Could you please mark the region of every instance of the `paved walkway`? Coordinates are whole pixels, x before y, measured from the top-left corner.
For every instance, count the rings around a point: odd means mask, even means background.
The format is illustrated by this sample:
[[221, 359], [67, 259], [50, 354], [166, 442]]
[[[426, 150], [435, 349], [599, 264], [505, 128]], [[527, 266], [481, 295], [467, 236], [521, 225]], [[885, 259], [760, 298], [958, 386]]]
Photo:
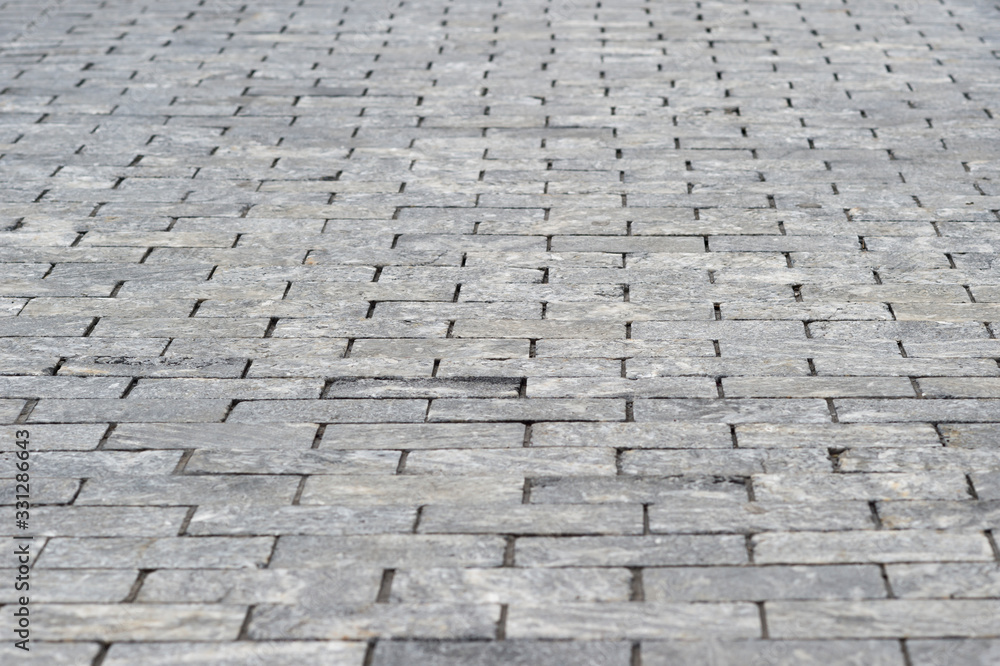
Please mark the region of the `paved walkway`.
[[[15, 543], [30, 543], [30, 655], [12, 648], [15, 605], [0, 609], [3, 664], [447, 666], [863, 665], [946, 666], [1000, 662], [1000, 341], [1000, 7], [981, 0], [685, 0], [220, 0], [11, 2], [0, 3], [0, 229], [0, 410], [4, 457], [0, 603], [14, 603]], [[31, 512], [28, 529], [14, 527], [16, 431], [28, 431]]]

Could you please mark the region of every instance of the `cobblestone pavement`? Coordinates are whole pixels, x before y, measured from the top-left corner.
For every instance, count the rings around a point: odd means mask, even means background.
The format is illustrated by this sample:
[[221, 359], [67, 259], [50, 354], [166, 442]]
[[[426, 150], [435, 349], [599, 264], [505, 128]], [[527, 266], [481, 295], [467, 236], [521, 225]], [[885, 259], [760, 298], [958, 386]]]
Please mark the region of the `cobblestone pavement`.
[[[980, 0], [671, 0], [283, 0], [57, 1], [0, 3], [0, 229], [0, 413], [3, 447], [2, 663], [137, 665], [537, 666], [782, 665], [944, 666], [1000, 663], [1000, 340], [1000, 7]], [[30, 655], [13, 648], [16, 603], [13, 535], [31, 535]], [[29, 431], [30, 528], [14, 526], [16, 431]]]

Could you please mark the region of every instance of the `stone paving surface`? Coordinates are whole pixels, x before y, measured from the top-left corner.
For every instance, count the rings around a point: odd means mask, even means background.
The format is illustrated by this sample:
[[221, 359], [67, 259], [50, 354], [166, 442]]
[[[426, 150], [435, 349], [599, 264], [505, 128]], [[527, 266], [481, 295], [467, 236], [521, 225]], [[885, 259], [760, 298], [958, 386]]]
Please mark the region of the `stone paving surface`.
[[1000, 288], [1000, 6], [978, 0], [458, 0], [60, 1], [0, 3], [0, 369], [4, 462], [2, 535], [20, 534], [13, 524], [15, 430], [31, 432], [32, 652], [12, 649], [13, 555], [1, 560], [3, 663], [96, 665], [255, 664], [492, 666], [792, 665], [939, 666], [1000, 663]]

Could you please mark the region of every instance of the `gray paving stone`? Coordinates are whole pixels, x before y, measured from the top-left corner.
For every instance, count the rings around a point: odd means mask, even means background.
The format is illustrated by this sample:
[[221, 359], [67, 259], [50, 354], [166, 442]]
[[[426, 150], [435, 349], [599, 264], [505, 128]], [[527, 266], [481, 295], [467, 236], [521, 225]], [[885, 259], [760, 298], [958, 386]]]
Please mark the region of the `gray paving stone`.
[[[809, 374], [808, 364], [798, 359], [781, 359], [705, 358], [696, 357], [675, 359], [655, 358], [629, 359], [626, 366], [626, 377], [633, 379], [642, 379], [656, 377], [683, 376], [689, 375], [713, 377], [726, 377], [728, 381], [730, 376], [769, 376], [768, 382], [775, 381], [771, 376], [775, 375], [804, 376]], [[757, 382], [757, 379], [747, 381]]]
[[880, 502], [878, 506], [879, 514], [884, 525], [893, 529], [993, 529], [1000, 519], [1000, 503], [996, 499], [976, 500], [966, 498], [960, 501], [898, 501]]
[[363, 660], [366, 647], [364, 643], [343, 641], [256, 641], [243, 643], [225, 642], [151, 642], [141, 643], [116, 643], [111, 646], [104, 663], [115, 666], [139, 663], [161, 666], [178, 663], [229, 666], [238, 666], [259, 661], [278, 666], [292, 666], [306, 661], [317, 666], [337, 666]]
[[886, 640], [731, 640], [710, 639], [694, 641], [642, 641], [642, 657], [655, 663], [682, 663], [694, 666], [714, 666], [729, 663], [759, 663], [771, 666], [854, 666], [867, 663], [873, 666], [900, 666], [905, 663], [898, 642]]
[[0, 354], [0, 374], [14, 376], [36, 376], [51, 375], [58, 364], [59, 357], [51, 355], [39, 355], [17, 356], [5, 354]]
[[663, 360], [675, 357], [683, 357], [690, 363], [690, 357], [711, 357], [715, 355], [714, 347], [710, 341], [692, 340], [649, 341], [641, 340], [587, 340], [571, 339], [543, 340], [536, 342], [536, 355], [541, 358], [556, 357], [578, 358], [583, 357], [639, 358], [652, 357], [658, 359], [658, 362], [670, 366], [669, 361]]
[[872, 472], [877, 473], [890, 472], [924, 473], [934, 471], [944, 472], [963, 471], [988, 471], [997, 468], [995, 456], [988, 451], [940, 447], [928, 452], [923, 456], [918, 453], [903, 449], [886, 450], [874, 448], [851, 451], [838, 456], [839, 470], [846, 472]]
[[119, 398], [128, 384], [128, 380], [115, 378], [53, 377], [0, 377], [0, 396], [10, 398]]
[[524, 484], [522, 475], [465, 476], [454, 478], [436, 475], [413, 476], [409, 475], [392, 476], [351, 474], [347, 476], [312, 476], [307, 478], [300, 500], [300, 504], [310, 504], [354, 506], [409, 505], [416, 506], [433, 503], [448, 504], [460, 504], [472, 496], [480, 501], [492, 503], [521, 504]]
[[804, 445], [820, 447], [839, 448], [870, 447], [940, 447], [940, 441], [934, 428], [927, 424], [810, 424], [806, 425], [792, 424], [752, 423], [735, 426], [738, 444], [742, 448], [800, 447]]
[[989, 637], [995, 633], [998, 619], [996, 600], [871, 600], [864, 603], [853, 601], [775, 601], [766, 603], [771, 634], [777, 638], [795, 638], [820, 632], [824, 635], [839, 638], [868, 638], [889, 637], [902, 634], [917, 638], [974, 637]]
[[19, 659], [22, 663], [33, 664], [43, 664], [55, 666], [69, 666], [92, 661], [100, 651], [100, 645], [96, 642], [47, 643], [43, 642], [34, 642], [30, 644], [31, 650], [26, 652], [14, 647], [13, 644], [7, 644], [0, 648], [0, 653], [4, 658]]
[[53, 316], [45, 316], [18, 318], [20, 317], [0, 317], [0, 336], [5, 337], [51, 336], [55, 337], [68, 336], [81, 336], [93, 322], [93, 317], [83, 317], [77, 316], [72, 318], [57, 315]]
[[598, 421], [625, 420], [624, 400], [600, 399], [569, 399], [537, 398], [530, 400], [491, 399], [448, 399], [434, 400], [427, 415], [430, 422], [511, 421]]
[[951, 421], [990, 422], [995, 420], [1000, 411], [1000, 400], [916, 400], [912, 399], [890, 400], [843, 399], [835, 402], [840, 420], [844, 422], [922, 422]]
[[587, 359], [573, 358], [516, 358], [517, 354], [503, 354], [516, 357], [507, 359], [442, 359], [438, 369], [437, 377], [506, 377], [510, 378], [535, 377], [615, 377], [620, 375], [620, 361], [602, 358]]
[[530, 398], [558, 398], [581, 397], [618, 398], [647, 397], [713, 397], [718, 393], [714, 382], [707, 378], [683, 377], [655, 377], [646, 379], [624, 378], [561, 378], [532, 378], [527, 382], [526, 395]]
[[768, 473], [755, 475], [753, 479], [755, 496], [762, 501], [770, 501], [863, 500], [912, 500], [916, 499], [957, 500], [969, 498], [963, 475], [936, 470], [930, 474], [880, 473], [854, 473], [830, 475], [803, 473]]
[[261, 318], [254, 319], [191, 318], [174, 318], [160, 317], [130, 318], [109, 316], [101, 318], [92, 333], [95, 337], [134, 338], [215, 337], [254, 338], [262, 337], [268, 325], [268, 320]]
[[930, 377], [941, 376], [994, 376], [999, 368], [991, 359], [974, 359], [904, 358], [880, 357], [867, 360], [862, 364], [831, 358], [815, 358], [815, 368], [819, 375], [835, 375], [853, 376], [857, 375]]
[[278, 356], [271, 358], [255, 359], [248, 373], [248, 377], [311, 377], [318, 378], [339, 377], [354, 378], [369, 377], [385, 379], [426, 378], [432, 375], [434, 363], [432, 359], [391, 359], [382, 357], [372, 358], [335, 358], [315, 356], [283, 357]]
[[511, 423], [497, 423], [489, 424], [475, 423], [471, 424], [339, 424], [334, 428], [326, 428], [319, 446], [324, 449], [401, 449], [405, 450], [424, 449], [490, 448], [512, 448], [524, 446], [524, 425]]
[[852, 377], [848, 378], [828, 377], [770, 377], [766, 378], [748, 377], [725, 377], [721, 383], [726, 395], [734, 398], [831, 397], [913, 397], [913, 387], [907, 378], [899, 377]]
[[684, 421], [738, 423], [769, 421], [800, 423], [830, 423], [830, 415], [825, 402], [817, 399], [788, 399], [721, 399], [646, 399], [637, 401], [634, 408], [637, 421]]
[[731, 448], [732, 442], [729, 428], [721, 424], [703, 423], [558, 423], [537, 423], [532, 426], [531, 443], [537, 447], [622, 446], [633, 448]]
[[136, 399], [128, 400], [92, 398], [65, 399], [54, 398], [40, 401], [29, 417], [28, 423], [90, 423], [110, 421], [132, 423], [158, 422], [165, 423], [188, 423], [222, 421], [228, 410], [230, 400], [218, 399]]
[[351, 536], [280, 536], [269, 565], [272, 568], [310, 569], [351, 564], [393, 569], [447, 567], [497, 567], [502, 564], [505, 545], [503, 538], [494, 536], [452, 535], [376, 535], [363, 537]]
[[599, 339], [616, 339], [624, 337], [624, 326], [620, 324], [595, 321], [519, 320], [481, 321], [477, 320], [457, 321], [453, 333], [456, 338], [573, 338], [581, 336]]
[[535, 638], [589, 640], [667, 638], [690, 639], [708, 635], [723, 637], [753, 637], [760, 633], [759, 617], [755, 606], [751, 604], [694, 604], [651, 602], [639, 604], [615, 602], [597, 603], [582, 603], [576, 602], [557, 605], [525, 606], [513, 605], [508, 622], [508, 630], [513, 638]]
[[867, 504], [859, 501], [803, 502], [748, 502], [727, 498], [693, 498], [684, 497], [653, 504], [649, 508], [649, 527], [654, 533], [689, 532], [737, 532], [748, 533], [764, 531], [829, 529], [834, 530], [867, 530], [873, 527], [870, 514], [865, 512]]
[[820, 449], [805, 450], [775, 449], [738, 450], [704, 449], [691, 450], [681, 449], [642, 449], [624, 451], [620, 458], [620, 473], [639, 476], [650, 473], [666, 475], [683, 473], [741, 475], [780, 473], [807, 474], [829, 470], [829, 460]]
[[[81, 491], [81, 481], [77, 479], [51, 479], [42, 477], [33, 481], [30, 486], [31, 501], [36, 505], [53, 504], [69, 504]], [[0, 488], [0, 505], [13, 506], [17, 500], [17, 495], [16, 486], [12, 484], [5, 484], [5, 487]]]
[[[31, 594], [29, 598], [36, 603], [98, 603], [111, 604], [123, 602], [128, 596], [138, 576], [138, 570], [125, 568], [107, 569], [52, 569], [36, 568], [31, 573]], [[2, 599], [4, 604], [16, 604], [21, 595], [11, 586], [10, 590], [4, 592]], [[0, 570], [13, 581], [18, 574], [15, 569]], [[32, 651], [37, 647], [32, 644]]]
[[357, 340], [352, 348], [352, 358], [373, 357], [389, 357], [395, 360], [412, 358], [429, 359], [440, 357], [452, 360], [470, 358], [528, 358], [528, 345], [523, 341], [507, 339], [465, 339], [453, 338], [437, 339], [429, 338], [416, 340], [391, 340], [365, 339]]
[[181, 476], [133, 478], [125, 477], [111, 477], [89, 480], [77, 496], [77, 482], [70, 483], [66, 480], [64, 493], [68, 493], [69, 499], [76, 497], [75, 503], [82, 505], [123, 505], [142, 506], [146, 505], [183, 506], [231, 502], [271, 504], [287, 504], [293, 499], [298, 482], [293, 477], [234, 475]]
[[612, 475], [616, 474], [615, 453], [611, 448], [584, 447], [576, 450], [567, 448], [531, 448], [482, 449], [415, 451], [407, 457], [406, 470], [407, 474], [430, 474], [457, 473], [484, 476], [494, 474], [530, 474], [575, 476], [586, 475]]
[[666, 602], [763, 601], [797, 599], [853, 599], [886, 598], [886, 591], [879, 569], [874, 566], [778, 566], [774, 567], [689, 567], [644, 569], [643, 576], [645, 600]]
[[294, 506], [278, 507], [268, 506], [216, 507], [199, 508], [191, 518], [186, 533], [193, 535], [229, 535], [238, 536], [261, 535], [341, 535], [395, 533], [407, 533], [411, 531], [416, 519], [416, 509], [397, 507], [379, 507], [364, 509], [342, 507]]
[[20, 355], [27, 354], [54, 354], [59, 357], [116, 355], [123, 356], [154, 356], [161, 353], [170, 341], [166, 338], [135, 339], [131, 338], [114, 338], [39, 336], [0, 338], [0, 351], [6, 354]]
[[625, 666], [631, 662], [631, 645], [627, 642], [609, 642], [587, 641], [562, 642], [523, 640], [507, 640], [500, 642], [452, 642], [406, 641], [397, 640], [377, 643], [372, 664], [378, 666], [396, 666], [417, 663], [433, 666], [483, 666], [500, 663], [516, 666], [555, 666], [559, 664], [573, 663], [582, 666]]
[[670, 502], [691, 497], [708, 500], [725, 499], [738, 501], [746, 499], [746, 487], [743, 479], [717, 476], [629, 477], [543, 477], [530, 479], [530, 499], [533, 504], [554, 504], [636, 502], [649, 503]]
[[233, 379], [181, 378], [171, 379], [149, 378], [140, 380], [129, 395], [135, 399], [151, 399], [170, 400], [228, 398], [242, 400], [281, 400], [319, 398], [323, 387], [319, 381], [304, 379]]
[[59, 368], [60, 375], [89, 376], [161, 377], [238, 378], [248, 363], [246, 358], [193, 358], [156, 356], [149, 357], [98, 356], [96, 357], [81, 357], [70, 359]]
[[939, 640], [915, 640], [907, 641], [913, 663], [920, 666], [933, 666], [937, 664], [952, 663], [963, 663], [979, 665], [988, 664], [996, 660], [1000, 652], [1000, 642], [995, 639], [971, 639], [950, 638]]
[[394, 474], [398, 466], [400, 454], [395, 451], [340, 451], [334, 450], [318, 451], [310, 449], [291, 452], [276, 448], [272, 449], [226, 450], [197, 450], [190, 456], [184, 469], [186, 474], [308, 474]]
[[986, 472], [975, 472], [969, 475], [973, 486], [976, 490], [978, 495], [981, 499], [990, 500], [1000, 499], [1000, 471], [995, 470]]
[[625, 566], [663, 566], [693, 564], [744, 564], [748, 559], [743, 537], [733, 535], [709, 536], [677, 535], [673, 536], [657, 536], [539, 537], [518, 538], [515, 549], [515, 564], [524, 567]]
[[[99, 444], [108, 429], [106, 424], [37, 424], [30, 427], [31, 448], [36, 451], [94, 450]], [[16, 426], [10, 426], [11, 436], [20, 428]]]
[[[144, 424], [120, 424], [111, 433], [105, 445], [105, 449], [208, 449], [235, 450], [260, 448], [268, 449], [280, 445], [285, 451], [310, 448], [315, 438], [318, 427], [311, 423], [271, 424], [212, 423], [182, 424]], [[37, 430], [46, 426], [32, 426]], [[107, 429], [101, 428], [101, 434]]]
[[136, 599], [139, 603], [223, 603], [249, 604], [268, 603], [317, 605], [322, 604], [333, 595], [345, 602], [360, 603], [373, 601], [377, 595], [382, 571], [369, 567], [358, 566], [297, 571], [282, 569], [168, 569], [151, 572], [145, 580]]
[[[155, 537], [174, 536], [178, 534], [188, 510], [182, 507], [161, 507], [145, 506], [141, 507], [37, 506], [30, 511], [34, 522], [32, 533], [37, 536], [110, 537], [142, 536]], [[7, 537], [20, 533], [14, 526], [2, 530]]]
[[317, 400], [300, 399], [296, 400], [250, 400], [237, 403], [230, 413], [227, 422], [244, 423], [324, 422], [335, 423], [423, 422], [427, 411], [427, 401], [418, 399], [354, 400]]
[[281, 605], [257, 606], [247, 631], [252, 640], [285, 639], [291, 638], [328, 639], [335, 638], [361, 640], [373, 634], [393, 638], [452, 639], [485, 639], [494, 636], [500, 610], [498, 605], [476, 604], [407, 604], [370, 604], [362, 606], [337, 606], [334, 601], [323, 610], [317, 609], [312, 612], [295, 606]]
[[324, 390], [324, 396], [330, 398], [405, 398], [409, 397], [442, 398], [467, 397], [482, 398], [512, 398], [518, 396], [519, 381], [510, 379], [490, 378], [464, 378], [404, 380], [360, 379], [347, 378], [334, 380], [328, 383]]
[[945, 442], [951, 447], [974, 448], [995, 448], [1000, 442], [1000, 424], [982, 423], [984, 424], [941, 424], [940, 429]]
[[422, 533], [480, 533], [588, 535], [613, 534], [643, 534], [642, 506], [635, 504], [561, 505], [500, 505], [430, 506], [424, 507], [418, 531]]
[[987, 598], [996, 596], [996, 591], [1000, 583], [1000, 572], [995, 563], [934, 563], [930, 564], [910, 564], [888, 565], [886, 570], [896, 595], [901, 598]]
[[128, 568], [132, 569], [185, 568], [251, 568], [265, 566], [275, 541], [270, 537], [233, 538], [223, 537], [192, 538], [188, 537], [156, 538], [112, 537], [108, 538], [53, 538], [39, 560], [38, 566], [42, 568]]
[[0, 422], [7, 424], [13, 424], [20, 415], [25, 405], [25, 400], [19, 399], [0, 399]]
[[237, 636], [246, 613], [246, 607], [231, 605], [181, 605], [130, 604], [126, 605], [94, 604], [39, 604], [35, 609], [33, 626], [50, 640], [141, 641], [170, 640], [234, 640]]
[[[177, 452], [159, 451], [124, 452], [112, 451], [87, 452], [73, 451], [43, 451], [33, 456], [34, 462], [32, 469], [38, 476], [51, 478], [70, 477], [102, 478], [119, 476], [125, 474], [133, 474], [137, 477], [157, 476], [171, 473], [177, 466], [181, 455]], [[13, 453], [2, 455], [12, 468], [17, 459]]]
[[405, 603], [429, 603], [433, 601], [445, 601], [449, 603], [511, 603], [532, 605], [549, 601], [584, 602], [615, 601], [627, 601], [631, 593], [631, 574], [626, 569], [590, 568], [558, 569], [534, 569], [499, 568], [495, 569], [425, 569], [401, 571], [394, 577], [391, 601]]
[[907, 530], [903, 531], [836, 532], [814, 533], [807, 532], [762, 534], [752, 537], [756, 563], [808, 563], [873, 562], [986, 561], [992, 558], [988, 542], [981, 533], [949, 533], [934, 531]]

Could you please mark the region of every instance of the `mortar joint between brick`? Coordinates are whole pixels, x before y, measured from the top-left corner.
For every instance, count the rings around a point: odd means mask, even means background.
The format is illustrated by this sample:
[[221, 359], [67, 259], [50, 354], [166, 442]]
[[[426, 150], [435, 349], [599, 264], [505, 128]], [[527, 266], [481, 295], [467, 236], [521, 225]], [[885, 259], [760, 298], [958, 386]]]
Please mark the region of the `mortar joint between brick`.
[[252, 618], [253, 613], [256, 607], [255, 605], [250, 605], [247, 610], [237, 636], [236, 641], [249, 641], [250, 639], [248, 631]]
[[111, 643], [102, 641], [98, 643], [99, 649], [90, 663], [90, 666], [102, 666], [110, 648]]
[[908, 646], [907, 639], [904, 638], [899, 640], [900, 651], [902, 658], [904, 666], [913, 666], [913, 662], [909, 650]]
[[766, 611], [765, 606], [765, 602], [761, 601], [755, 603], [757, 604], [761, 629], [761, 637], [764, 641], [770, 639]]
[[385, 604], [390, 602], [392, 585], [396, 571], [395, 569], [384, 569], [381, 578], [380, 583], [375, 602], [381, 604]]
[[629, 666], [642, 666], [641, 641], [633, 641], [631, 645], [630, 659]]

